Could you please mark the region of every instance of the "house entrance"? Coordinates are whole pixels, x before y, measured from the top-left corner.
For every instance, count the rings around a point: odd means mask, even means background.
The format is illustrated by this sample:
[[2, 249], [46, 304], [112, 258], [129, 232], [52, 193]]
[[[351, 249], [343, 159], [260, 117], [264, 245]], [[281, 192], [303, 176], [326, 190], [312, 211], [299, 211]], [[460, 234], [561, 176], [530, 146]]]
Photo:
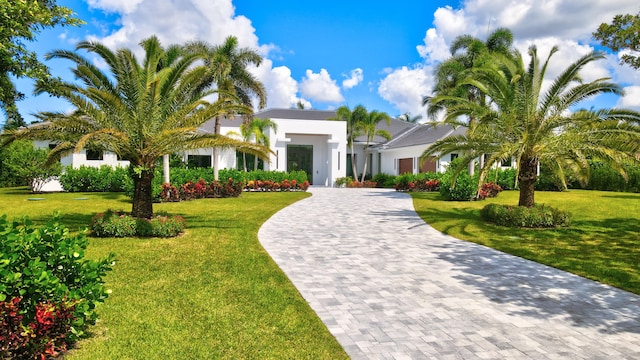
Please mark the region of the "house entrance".
[[313, 182], [313, 145], [287, 145], [287, 172], [302, 170], [307, 174], [307, 178], [310, 184], [314, 183]]

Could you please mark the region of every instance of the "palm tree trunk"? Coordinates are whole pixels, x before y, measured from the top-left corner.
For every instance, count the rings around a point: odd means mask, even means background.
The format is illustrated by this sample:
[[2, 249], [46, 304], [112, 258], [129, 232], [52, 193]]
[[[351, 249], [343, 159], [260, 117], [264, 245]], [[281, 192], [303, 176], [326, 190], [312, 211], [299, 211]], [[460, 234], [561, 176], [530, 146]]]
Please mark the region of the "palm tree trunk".
[[361, 177], [361, 182], [364, 182], [368, 165], [368, 157], [366, 153], [364, 154], [365, 158], [364, 163], [362, 176]]
[[358, 179], [355, 156], [353, 144], [351, 144], [351, 162], [353, 175], [355, 180], [357, 181]]
[[534, 188], [537, 178], [538, 158], [526, 157], [521, 160], [520, 164], [520, 168], [518, 172], [518, 179], [520, 188], [519, 199], [519, 206], [532, 207], [535, 205], [534, 194], [535, 189]]
[[244, 172], [247, 172], [246, 154], [247, 153], [243, 153], [243, 168]]
[[[215, 147], [213, 150], [213, 162], [214, 180], [219, 180], [219, 148]], [[219, 135], [220, 133], [220, 120], [219, 116], [216, 116], [215, 119], [214, 134]]]
[[134, 189], [132, 209], [132, 216], [138, 218], [151, 218], [153, 215], [153, 204], [152, 183], [154, 176], [154, 169], [145, 169], [139, 174], [134, 173], [132, 176], [134, 184]]

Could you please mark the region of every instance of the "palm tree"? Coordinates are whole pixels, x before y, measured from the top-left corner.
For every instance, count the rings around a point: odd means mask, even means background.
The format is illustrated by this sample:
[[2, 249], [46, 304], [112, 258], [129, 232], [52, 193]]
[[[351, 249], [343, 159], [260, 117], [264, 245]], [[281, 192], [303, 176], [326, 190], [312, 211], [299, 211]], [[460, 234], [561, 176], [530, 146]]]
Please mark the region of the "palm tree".
[[415, 124], [417, 123], [422, 119], [422, 115], [419, 115], [413, 116], [408, 112], [407, 112], [397, 117], [399, 120]]
[[[484, 96], [477, 88], [469, 84], [461, 86], [460, 81], [466, 77], [468, 71], [492, 60], [491, 55], [497, 53], [506, 55], [510, 54], [513, 41], [513, 34], [508, 28], [498, 28], [487, 37], [486, 42], [467, 34], [459, 36], [452, 42], [450, 48], [451, 58], [439, 64], [435, 69], [436, 83], [433, 96], [423, 96], [423, 106], [427, 106], [427, 116], [434, 121], [445, 110], [447, 105], [445, 101], [432, 102], [434, 96], [442, 96], [466, 97], [470, 100], [483, 104], [487, 103]], [[474, 117], [469, 115], [467, 123], [457, 123], [463, 126], [473, 126]], [[470, 174], [474, 174], [474, 163], [470, 162], [468, 168]], [[483, 153], [478, 155], [482, 164]]]
[[519, 206], [531, 207], [535, 205], [534, 190], [539, 164], [544, 162], [565, 184], [565, 170], [575, 171], [585, 182], [588, 177], [588, 158], [604, 160], [624, 174], [624, 163], [638, 161], [635, 156], [640, 150], [640, 113], [622, 109], [610, 109], [570, 111], [583, 100], [603, 93], [622, 94], [622, 88], [606, 79], [599, 79], [586, 83], [582, 82], [580, 74], [586, 65], [605, 56], [601, 53], [595, 52], [586, 55], [567, 67], [551, 84], [549, 88], [543, 91], [543, 83], [550, 59], [558, 48], [554, 48], [544, 62], [539, 59], [536, 47], [532, 46], [528, 52], [531, 58], [530, 64], [525, 67], [523, 57], [517, 52], [510, 56], [494, 54], [491, 62], [470, 71], [467, 78], [458, 83], [462, 86], [473, 86], [488, 100], [488, 104], [479, 103], [466, 96], [437, 96], [429, 101], [438, 106], [446, 104], [445, 122], [456, 124], [460, 116], [473, 117], [477, 122], [467, 130], [466, 135], [451, 136], [437, 142], [423, 153], [421, 158], [461, 151], [465, 152], [459, 172], [476, 156], [483, 153], [490, 154], [480, 173], [480, 187], [491, 166], [498, 161], [515, 158], [517, 162], [520, 191]]
[[[210, 70], [207, 78], [211, 85], [216, 85], [220, 91], [219, 100], [224, 101], [227, 96], [237, 96], [243, 104], [249, 107], [253, 107], [252, 96], [258, 97], [258, 108], [263, 109], [266, 105], [266, 91], [262, 83], [246, 69], [251, 64], [258, 66], [262, 63], [262, 58], [255, 50], [248, 48], [238, 48], [238, 39], [234, 36], [228, 36], [222, 44], [214, 46], [200, 41], [187, 44], [186, 48], [188, 52], [202, 55], [205, 59], [205, 64]], [[217, 181], [219, 170], [219, 149], [214, 147], [214, 157], [213, 161], [214, 177]], [[215, 116], [214, 134], [220, 135], [220, 122], [223, 116]]]
[[367, 111], [365, 107], [361, 105], [356, 106], [352, 111], [347, 105], [342, 105], [336, 111], [336, 117], [330, 119], [332, 120], [345, 121], [347, 126], [347, 145], [350, 149], [352, 170], [354, 178], [357, 180], [357, 172], [354, 145], [355, 139], [363, 134], [362, 129], [362, 124], [367, 115]]
[[[360, 128], [362, 133], [366, 136], [366, 144], [364, 150], [368, 149], [369, 145], [373, 140], [375, 136], [379, 136], [383, 137], [388, 141], [392, 137], [388, 131], [383, 129], [377, 129], [377, 125], [384, 120], [390, 126], [390, 119], [389, 115], [384, 112], [379, 112], [374, 110], [366, 114], [366, 115], [362, 120], [360, 124]], [[364, 182], [367, 169], [368, 161], [368, 156], [365, 156], [365, 158], [361, 180], [361, 182]]]
[[[262, 145], [266, 148], [270, 148], [270, 143], [269, 138], [266, 133], [268, 128], [272, 128], [277, 133], [277, 123], [267, 118], [254, 118], [248, 122], [244, 122], [240, 127], [240, 131], [244, 141], [252, 141], [256, 144]], [[243, 152], [243, 167], [245, 172], [247, 171], [246, 160], [246, 154]], [[254, 158], [254, 170], [257, 170], [258, 166], [258, 159]]]
[[112, 151], [129, 162], [134, 185], [132, 216], [146, 218], [153, 216], [152, 183], [155, 165], [158, 159], [165, 154], [191, 149], [206, 147], [232, 147], [266, 158], [268, 153], [265, 148], [219, 135], [198, 132], [197, 128], [213, 117], [236, 113], [251, 113], [252, 109], [240, 104], [230, 96], [212, 105], [203, 98], [212, 94], [204, 81], [209, 70], [203, 66], [197, 66], [198, 55], [192, 54], [182, 54], [179, 47], [174, 46], [164, 49], [156, 37], [150, 37], [140, 43], [145, 51], [145, 57], [141, 65], [130, 49], [119, 49], [114, 52], [98, 42], [80, 42], [75, 50], [85, 50], [98, 56], [107, 64], [108, 72], [104, 72], [90, 59], [71, 51], [58, 50], [48, 54], [46, 58], [60, 58], [73, 61], [75, 65], [74, 73], [80, 84], [60, 82], [53, 87], [53, 93], [69, 101], [76, 109], [72, 114], [60, 113], [42, 113], [38, 115], [44, 122], [31, 127], [10, 132], [6, 142], [19, 138], [41, 139], [52, 140], [59, 144], [52, 152], [52, 159], [73, 151], [78, 152], [86, 147]]

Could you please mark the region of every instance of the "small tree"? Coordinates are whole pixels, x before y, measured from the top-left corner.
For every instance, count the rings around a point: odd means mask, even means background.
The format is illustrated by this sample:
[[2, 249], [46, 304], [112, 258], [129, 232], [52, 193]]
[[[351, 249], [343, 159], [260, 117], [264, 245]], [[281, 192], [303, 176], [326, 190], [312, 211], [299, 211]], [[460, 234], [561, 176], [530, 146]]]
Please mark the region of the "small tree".
[[32, 192], [37, 193], [41, 191], [44, 184], [50, 179], [61, 174], [62, 166], [58, 161], [47, 165], [49, 150], [36, 148], [32, 142], [24, 140], [15, 142], [2, 151], [1, 165], [2, 173], [10, 176], [14, 179], [12, 185], [29, 186]]
[[594, 38], [599, 41], [603, 45], [615, 51], [628, 50], [621, 55], [621, 62], [629, 65], [635, 69], [640, 69], [640, 37], [640, 13], [633, 15], [628, 14], [624, 15], [616, 15], [611, 23], [602, 23], [599, 27], [597, 31], [593, 33]]

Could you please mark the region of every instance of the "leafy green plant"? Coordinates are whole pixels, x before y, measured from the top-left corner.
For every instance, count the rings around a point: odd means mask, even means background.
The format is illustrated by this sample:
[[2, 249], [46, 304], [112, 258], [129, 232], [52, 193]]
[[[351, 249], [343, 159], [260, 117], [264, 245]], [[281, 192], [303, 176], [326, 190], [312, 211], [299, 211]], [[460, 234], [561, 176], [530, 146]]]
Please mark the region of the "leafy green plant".
[[[68, 229], [61, 224], [57, 216], [42, 226], [35, 226], [27, 217], [21, 222], [9, 222], [4, 214], [0, 219], [0, 306], [3, 316], [3, 331], [0, 331], [0, 344], [24, 335], [28, 338], [18, 342], [18, 346], [10, 349], [0, 345], [0, 351], [9, 351], [8, 358], [26, 352], [30, 354], [52, 354], [64, 349], [83, 335], [88, 325], [94, 324], [97, 318], [96, 305], [108, 297], [108, 292], [105, 288], [103, 278], [113, 265], [113, 254], [102, 260], [88, 260], [83, 257], [88, 241], [83, 232], [72, 236]], [[22, 329], [19, 335], [15, 333], [15, 327], [19, 325]]]
[[343, 177], [337, 178], [335, 182], [337, 187], [345, 187], [349, 184], [354, 181], [352, 177], [348, 176]]
[[376, 183], [376, 187], [383, 188], [393, 188], [395, 184], [396, 178], [396, 176], [384, 173], [379, 173], [375, 175], [374, 175], [372, 179]]
[[571, 221], [571, 215], [567, 212], [549, 206], [541, 205], [537, 205], [531, 208], [520, 206], [513, 206], [494, 204], [488, 204], [480, 212], [483, 219], [493, 222], [499, 225], [511, 227], [539, 228], [566, 227], [570, 225]]
[[43, 185], [51, 178], [60, 175], [62, 171], [62, 166], [58, 161], [47, 165], [47, 157], [50, 149], [36, 148], [32, 141], [24, 140], [14, 142], [2, 150], [0, 161], [0, 174], [3, 177], [0, 180], [5, 185], [16, 186], [14, 185], [29, 186], [32, 192], [36, 193], [41, 191]]
[[180, 216], [157, 215], [149, 219], [137, 219], [122, 211], [116, 211], [109, 210], [104, 213], [98, 213], [92, 218], [91, 225], [91, 229], [96, 237], [132, 237], [136, 236], [145, 237], [174, 237], [183, 232], [186, 226], [186, 222], [184, 218]]
[[87, 166], [83, 165], [78, 168], [66, 167], [59, 179], [64, 190], [70, 192], [120, 192], [125, 191], [125, 186], [128, 177], [127, 168], [119, 167], [114, 168], [108, 165], [104, 165], [97, 167]]

